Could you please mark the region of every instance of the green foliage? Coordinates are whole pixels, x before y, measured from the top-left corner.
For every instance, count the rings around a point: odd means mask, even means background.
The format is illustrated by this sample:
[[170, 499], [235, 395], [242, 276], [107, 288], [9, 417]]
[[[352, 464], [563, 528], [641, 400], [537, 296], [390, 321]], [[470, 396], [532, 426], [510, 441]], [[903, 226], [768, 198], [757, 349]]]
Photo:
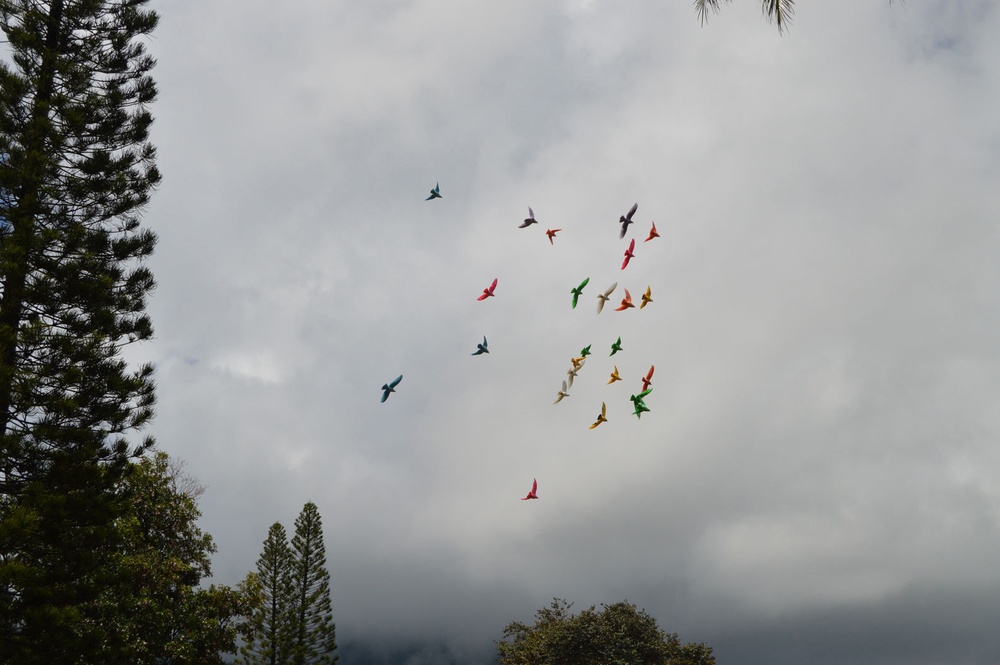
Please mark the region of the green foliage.
[[295, 523], [295, 533], [289, 546], [285, 530], [280, 523], [273, 524], [264, 543], [264, 549], [257, 563], [257, 571], [248, 577], [258, 589], [257, 604], [250, 613], [240, 663], [247, 665], [329, 665], [339, 660], [336, 654], [335, 625], [332, 620], [328, 572], [326, 567], [321, 518], [315, 503], [307, 502]]
[[124, 345], [150, 338], [152, 329], [144, 304], [155, 282], [143, 262], [153, 251], [156, 235], [139, 227], [139, 214], [160, 177], [147, 133], [152, 120], [147, 107], [157, 93], [149, 72], [154, 64], [140, 40], [157, 26], [157, 14], [142, 8], [147, 0], [0, 0], [0, 24], [10, 56], [0, 61], [0, 216], [6, 223], [0, 238], [0, 662], [55, 664], [93, 662], [113, 630], [92, 614], [112, 572], [105, 564], [123, 543], [115, 523], [126, 508], [119, 488], [133, 458], [153, 445], [150, 437], [133, 446], [125, 436], [148, 423], [155, 399], [151, 365], [130, 370], [121, 357]]
[[196, 588], [203, 578], [211, 575], [210, 556], [216, 549], [211, 537], [199, 529], [195, 521], [201, 516], [196, 501], [203, 489], [160, 452], [135, 464], [120, 489], [129, 498], [126, 511], [116, 522], [123, 546], [106, 561], [108, 582], [97, 600], [97, 614], [107, 633], [101, 656], [104, 660], [142, 664], [162, 663], [166, 657], [171, 663], [222, 663], [220, 652], [235, 653], [239, 617], [249, 606], [252, 596], [245, 588], [236, 590], [226, 587]]
[[599, 612], [593, 606], [574, 616], [569, 612], [571, 604], [555, 598], [550, 606], [537, 611], [535, 625], [529, 626], [520, 622], [511, 622], [504, 630], [505, 641], [497, 642], [499, 665], [715, 665], [711, 647], [703, 644], [681, 644], [676, 634], [667, 634], [660, 630], [653, 618], [626, 601], [604, 606]]

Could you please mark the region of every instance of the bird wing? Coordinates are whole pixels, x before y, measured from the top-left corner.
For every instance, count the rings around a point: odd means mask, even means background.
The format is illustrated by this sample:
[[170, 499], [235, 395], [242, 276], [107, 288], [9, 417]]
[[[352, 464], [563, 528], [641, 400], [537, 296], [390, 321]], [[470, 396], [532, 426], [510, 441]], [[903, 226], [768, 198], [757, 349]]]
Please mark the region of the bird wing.
[[632, 217], [637, 210], [637, 201], [631, 208], [627, 214], [626, 215], [626, 219], [630, 221]]
[[395, 388], [401, 381], [403, 377], [401, 374], [399, 377], [398, 377], [389, 384], [390, 389], [391, 388]]

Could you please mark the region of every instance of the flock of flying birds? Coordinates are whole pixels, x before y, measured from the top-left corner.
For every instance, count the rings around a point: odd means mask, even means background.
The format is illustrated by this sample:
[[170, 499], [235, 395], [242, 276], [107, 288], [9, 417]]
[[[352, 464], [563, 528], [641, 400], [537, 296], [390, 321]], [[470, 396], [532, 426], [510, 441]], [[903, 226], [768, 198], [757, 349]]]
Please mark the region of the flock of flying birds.
[[[575, 379], [590, 355], [592, 345], [586, 345], [577, 357], [571, 357], [571, 366], [552, 404], [557, 404], [567, 397]], [[641, 391], [630, 396], [634, 415], [640, 419], [642, 413], [650, 411], [644, 400], [652, 391], [652, 379], [655, 368], [652, 364], [642, 380]], [[638, 207], [637, 202], [617, 221], [621, 226], [619, 238], [624, 240]], [[615, 282], [602, 292], [597, 293], [597, 314], [601, 313], [619, 284]], [[575, 309], [582, 294], [589, 281], [589, 277], [570, 290], [571, 308]], [[390, 382], [383, 384], [381, 401], [385, 402], [402, 380], [401, 375]], [[635, 239], [633, 238], [625, 251], [620, 270], [625, 270], [635, 255]], [[494, 278], [491, 284], [484, 289], [476, 300], [483, 301], [495, 296], [499, 278]], [[623, 311], [636, 307], [628, 290], [623, 287], [624, 297], [614, 311]], [[601, 402], [601, 410], [594, 423], [588, 427], [592, 430], [608, 420], [606, 402]], [[643, 309], [653, 301], [651, 287], [647, 286], [638, 308]], [[518, 227], [522, 229], [538, 223], [530, 206], [528, 215]], [[490, 353], [486, 336], [471, 355], [476, 356]], [[611, 344], [609, 358], [623, 350], [621, 337]], [[533, 479], [531, 490], [522, 500], [537, 499], [537, 479]], [[437, 182], [425, 201], [441, 198], [440, 186]], [[660, 236], [653, 221], [650, 230], [644, 242], [648, 242]], [[607, 384], [611, 384], [622, 380], [615, 364]], [[547, 229], [545, 233], [551, 245], [561, 229]]]

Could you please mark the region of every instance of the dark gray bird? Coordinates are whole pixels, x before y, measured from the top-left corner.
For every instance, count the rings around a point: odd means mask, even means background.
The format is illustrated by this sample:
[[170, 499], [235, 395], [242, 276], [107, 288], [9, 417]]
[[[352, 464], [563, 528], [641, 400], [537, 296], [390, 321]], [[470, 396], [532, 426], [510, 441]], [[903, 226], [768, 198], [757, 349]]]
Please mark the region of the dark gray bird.
[[389, 394], [395, 392], [395, 388], [401, 381], [404, 376], [401, 375], [391, 382], [382, 386], [383, 394], [381, 398], [381, 402], [385, 402], [388, 398]]
[[526, 228], [532, 224], [536, 224], [538, 223], [534, 215], [533, 210], [529, 206], [529, 216], [520, 224], [518, 228]]
[[430, 192], [430, 196], [427, 197], [427, 201], [437, 198], [443, 198], [439, 190], [439, 183], [436, 183], [436, 186]]
[[481, 355], [485, 353], [489, 353], [487, 340], [485, 335], [481, 344], [477, 344], [477, 350], [470, 355], [476, 356], [477, 355]]
[[633, 223], [632, 217], [637, 210], [637, 203], [635, 203], [626, 215], [621, 216], [619, 222], [622, 226], [620, 236], [621, 240], [625, 237], [627, 230], [629, 224]]

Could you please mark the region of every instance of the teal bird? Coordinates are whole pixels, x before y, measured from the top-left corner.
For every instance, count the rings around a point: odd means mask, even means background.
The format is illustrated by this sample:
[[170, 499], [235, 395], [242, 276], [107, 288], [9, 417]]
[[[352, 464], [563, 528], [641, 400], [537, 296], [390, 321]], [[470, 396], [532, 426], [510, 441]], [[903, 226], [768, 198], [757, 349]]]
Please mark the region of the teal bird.
[[430, 192], [430, 196], [424, 199], [428, 201], [437, 198], [443, 198], [440, 192], [439, 187], [439, 183], [436, 183], [436, 186]]
[[612, 344], [610, 356], [612, 356], [616, 353], [623, 350], [621, 344], [621, 339], [622, 338], [618, 337], [617, 341]]
[[573, 295], [572, 304], [572, 308], [575, 308], [577, 305], [578, 299], [582, 293], [582, 291], [589, 281], [589, 277], [581, 282], [579, 286], [571, 290], [571, 294]]
[[584, 347], [580, 353], [580, 356], [585, 357], [591, 354], [591, 346], [593, 345], [586, 345], [588, 346]]
[[474, 355], [473, 356], [477, 355], [481, 355], [485, 353], [489, 353], [487, 340], [485, 336], [481, 344], [477, 344], [477, 350], [470, 355]]
[[382, 388], [383, 393], [381, 398], [381, 402], [385, 402], [391, 393], [395, 392], [395, 388], [401, 381], [404, 376], [401, 375], [390, 383], [384, 384]]

